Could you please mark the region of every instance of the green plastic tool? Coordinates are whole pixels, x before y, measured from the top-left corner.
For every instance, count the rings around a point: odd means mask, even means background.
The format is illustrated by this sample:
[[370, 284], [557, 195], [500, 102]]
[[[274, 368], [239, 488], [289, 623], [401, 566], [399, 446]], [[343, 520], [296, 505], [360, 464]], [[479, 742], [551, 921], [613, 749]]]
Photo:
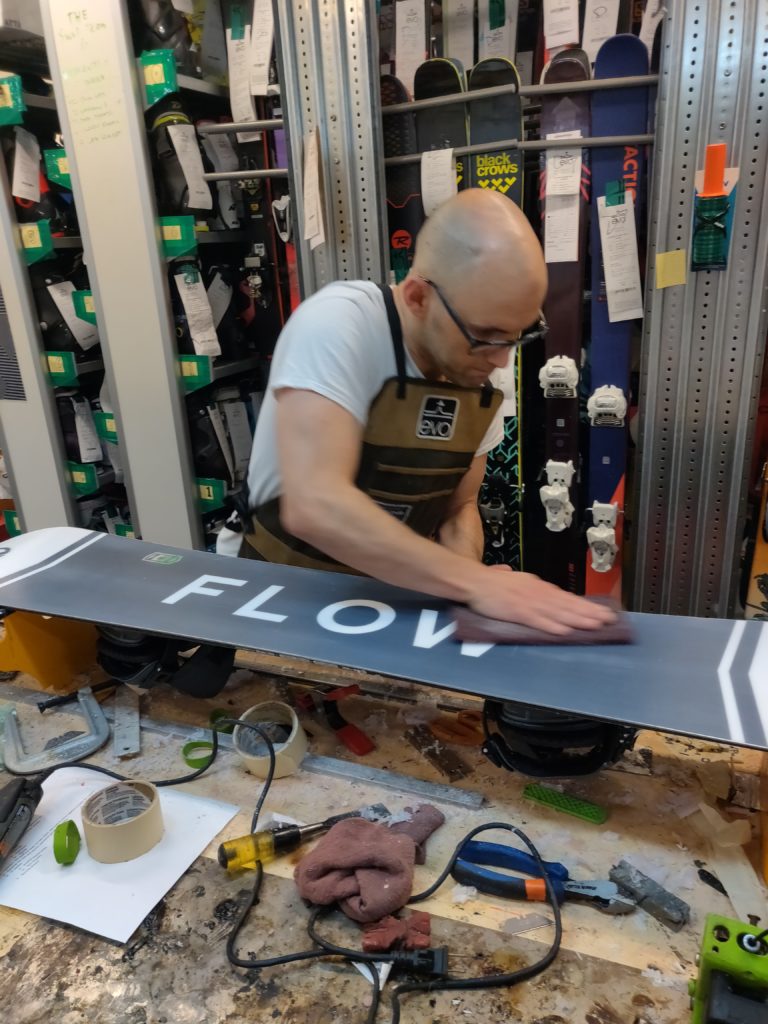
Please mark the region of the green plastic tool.
[[709, 914], [706, 919], [698, 961], [699, 971], [697, 979], [689, 981], [689, 993], [691, 997], [691, 1024], [707, 1024], [711, 1021], [731, 1020], [749, 1022], [768, 1021], [768, 938], [760, 928], [718, 915]]
[[595, 824], [603, 824], [609, 816], [607, 810], [591, 802], [571, 796], [540, 784], [532, 783], [525, 786], [523, 793], [523, 797], [539, 804]]

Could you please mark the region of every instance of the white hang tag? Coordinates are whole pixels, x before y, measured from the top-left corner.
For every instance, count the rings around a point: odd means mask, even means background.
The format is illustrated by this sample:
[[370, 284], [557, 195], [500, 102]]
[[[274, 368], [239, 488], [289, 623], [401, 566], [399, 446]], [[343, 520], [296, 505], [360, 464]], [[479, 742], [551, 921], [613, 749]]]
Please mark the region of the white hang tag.
[[545, 212], [545, 259], [546, 263], [573, 262], [578, 260], [580, 207], [580, 195], [551, 196], [546, 199]]
[[220, 355], [221, 350], [213, 320], [211, 308], [206, 291], [200, 278], [193, 282], [188, 282], [184, 273], [173, 275], [182, 303], [196, 355], [214, 357]]
[[474, 0], [443, 0], [442, 9], [443, 52], [460, 61], [465, 69], [471, 68], [474, 63]]
[[232, 448], [236, 479], [241, 480], [247, 474], [250, 458], [252, 443], [252, 437], [245, 404], [241, 401], [226, 401], [223, 405], [227, 428]]
[[[533, 83], [534, 51], [520, 51], [517, 53], [516, 64], [521, 86], [531, 86]], [[523, 97], [523, 106], [527, 101]]]
[[[230, 27], [226, 30], [227, 52], [229, 72], [231, 113], [234, 122], [251, 121], [256, 120], [256, 110], [251, 90], [250, 75], [251, 71], [250, 40], [250, 26], [245, 26], [243, 39], [233, 39]], [[243, 143], [258, 141], [261, 137], [261, 132], [237, 132], [237, 140]]]
[[207, 289], [207, 296], [211, 311], [213, 324], [217, 328], [229, 306], [233, 292], [233, 288], [222, 278], [221, 274], [217, 272]]
[[227, 466], [230, 486], [234, 486], [235, 482], [235, 475], [233, 457], [232, 452], [221, 415], [216, 405], [208, 405], [207, 411]]
[[75, 418], [75, 425], [80, 455], [80, 462], [84, 464], [102, 461], [103, 455], [101, 445], [96, 429], [91, 406], [87, 399], [72, 397], [71, 400]]
[[18, 125], [15, 129], [15, 140], [12, 183], [11, 191], [15, 197], [32, 202], [40, 202], [40, 146], [35, 136]]
[[643, 317], [643, 303], [641, 286], [633, 199], [631, 193], [627, 193], [624, 203], [608, 206], [604, 196], [598, 197], [598, 213], [609, 318], [609, 322], [619, 322]]
[[456, 170], [452, 148], [422, 152], [421, 161], [421, 188], [422, 200], [425, 216], [429, 217], [440, 205], [457, 193], [457, 187]]
[[579, 9], [578, 0], [544, 0], [544, 31], [546, 48], [551, 51], [559, 47], [579, 43]]
[[[234, 147], [228, 135], [220, 133], [211, 135], [205, 134], [201, 136], [204, 150], [216, 172], [233, 171], [238, 168], [238, 157]], [[226, 228], [234, 230], [240, 226], [234, 194], [232, 181], [220, 181], [216, 183], [219, 200], [219, 211]]]
[[197, 139], [197, 135], [193, 125], [176, 124], [168, 126], [168, 132], [180, 163], [188, 188], [187, 208], [210, 210], [214, 207], [208, 183], [203, 179], [204, 169]]
[[274, 28], [272, 0], [254, 0], [251, 30], [251, 57], [250, 82], [251, 94], [259, 96], [266, 96], [269, 84], [269, 72], [274, 40]]
[[74, 284], [70, 281], [47, 285], [47, 289], [64, 320], [77, 342], [85, 352], [99, 343], [99, 334], [96, 326], [78, 317], [75, 311], [72, 295], [75, 290]]
[[[506, 5], [506, 15], [504, 23], [497, 28], [490, 29], [490, 0], [479, 0], [478, 7], [478, 60], [494, 57], [506, 58], [516, 63], [519, 73], [520, 69], [519, 60], [515, 61], [517, 27], [516, 14], [516, 5], [510, 4]], [[464, 66], [470, 67], [471, 63]]]
[[663, 0], [647, 0], [645, 9], [643, 15], [639, 37], [641, 41], [645, 44], [648, 50], [650, 60], [656, 33], [659, 26], [663, 20], [666, 13], [666, 8], [663, 3]]
[[424, 0], [395, 0], [395, 34], [396, 74], [408, 92], [409, 96], [413, 96], [415, 70], [427, 58], [426, 17], [426, 9]]
[[324, 222], [320, 188], [319, 135], [317, 127], [305, 136], [304, 145], [304, 238], [309, 241], [310, 248], [314, 249], [325, 241]]
[[588, 55], [591, 63], [594, 64], [601, 45], [609, 38], [615, 35], [617, 30], [620, 0], [587, 0], [582, 38], [582, 48]]
[[[547, 150], [546, 157], [546, 197], [578, 194], [580, 190], [582, 171], [582, 151], [580, 146], [578, 149], [559, 149]], [[547, 140], [558, 139], [576, 139], [581, 137], [581, 132], [577, 130], [565, 132], [547, 134]]]

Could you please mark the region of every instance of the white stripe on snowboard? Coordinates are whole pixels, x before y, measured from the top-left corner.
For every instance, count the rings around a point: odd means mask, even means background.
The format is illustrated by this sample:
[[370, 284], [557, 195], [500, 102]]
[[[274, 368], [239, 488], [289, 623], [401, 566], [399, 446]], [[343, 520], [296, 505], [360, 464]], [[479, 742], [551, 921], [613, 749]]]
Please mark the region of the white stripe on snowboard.
[[[1, 546], [11, 549], [0, 557], [0, 589], [56, 566], [108, 535], [104, 533], [75, 528], [52, 528], [24, 534]], [[57, 558], [53, 557], [60, 552], [64, 552]]]
[[730, 736], [734, 743], [744, 743], [744, 732], [734, 692], [731, 671], [732, 666], [746, 627], [746, 621], [735, 622], [717, 670]]
[[760, 635], [749, 670], [749, 678], [762, 726], [765, 739], [768, 741], [768, 624], [761, 624], [760, 629]]

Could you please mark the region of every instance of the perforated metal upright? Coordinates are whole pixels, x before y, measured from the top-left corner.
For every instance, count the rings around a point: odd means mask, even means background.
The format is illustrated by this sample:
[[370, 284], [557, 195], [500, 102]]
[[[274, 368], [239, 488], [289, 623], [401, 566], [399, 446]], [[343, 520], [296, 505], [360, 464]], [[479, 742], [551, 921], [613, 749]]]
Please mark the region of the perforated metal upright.
[[[728, 615], [734, 611], [749, 462], [766, 327], [765, 289], [768, 271], [768, 134], [765, 121], [768, 84], [768, 0], [673, 0], [665, 19], [652, 194], [640, 407], [639, 480], [633, 512], [636, 558], [634, 607], [641, 611], [702, 615]], [[707, 143], [727, 142], [729, 166], [740, 168], [728, 267], [724, 272], [688, 273], [687, 286], [655, 290], [655, 254], [681, 248], [690, 254], [695, 170], [702, 167]]]
[[[290, 186], [294, 204], [297, 242], [303, 297], [335, 279], [366, 279], [383, 282], [387, 274], [384, 226], [386, 222], [378, 74], [379, 63], [375, 0], [275, 0], [277, 47], [283, 109], [291, 139]], [[314, 129], [318, 129], [323, 172], [322, 191], [327, 242], [313, 250], [303, 237], [304, 207], [303, 142]]]

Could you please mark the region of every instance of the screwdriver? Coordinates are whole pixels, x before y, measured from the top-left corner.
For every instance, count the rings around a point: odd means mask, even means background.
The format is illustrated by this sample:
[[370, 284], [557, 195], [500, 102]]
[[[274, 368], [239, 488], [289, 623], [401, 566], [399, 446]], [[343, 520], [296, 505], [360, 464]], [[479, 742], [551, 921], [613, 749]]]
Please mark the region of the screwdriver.
[[280, 855], [291, 851], [329, 830], [336, 822], [349, 818], [364, 816], [370, 820], [377, 820], [388, 817], [390, 812], [383, 804], [377, 804], [367, 808], [330, 817], [321, 822], [302, 826], [291, 824], [277, 827], [271, 830], [264, 830], [226, 841], [219, 846], [218, 855], [219, 864], [231, 872], [255, 868], [257, 862], [268, 863]]

